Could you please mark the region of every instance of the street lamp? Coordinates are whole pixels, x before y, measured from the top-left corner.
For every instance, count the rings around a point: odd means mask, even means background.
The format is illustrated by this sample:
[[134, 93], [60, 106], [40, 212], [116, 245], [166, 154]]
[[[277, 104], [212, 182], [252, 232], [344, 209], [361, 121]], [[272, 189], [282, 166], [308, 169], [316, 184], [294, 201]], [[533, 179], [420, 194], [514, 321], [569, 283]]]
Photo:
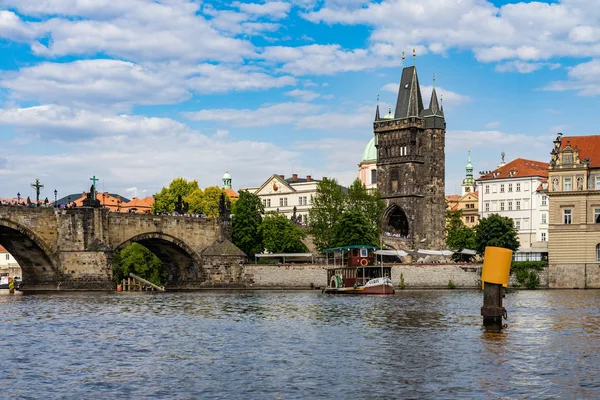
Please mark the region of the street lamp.
[[57, 207], [57, 193], [58, 193], [56, 189], [54, 191], [55, 198], [54, 207]]

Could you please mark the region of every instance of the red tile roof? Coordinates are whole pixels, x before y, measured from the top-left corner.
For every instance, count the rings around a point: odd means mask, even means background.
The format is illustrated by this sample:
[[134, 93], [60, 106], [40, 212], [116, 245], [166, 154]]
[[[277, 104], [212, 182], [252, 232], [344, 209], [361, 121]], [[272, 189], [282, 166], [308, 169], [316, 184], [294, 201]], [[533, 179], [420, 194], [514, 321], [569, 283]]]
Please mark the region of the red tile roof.
[[445, 196], [447, 201], [457, 201], [459, 200], [461, 196], [459, 195], [447, 195], [449, 196]]
[[230, 197], [228, 198], [239, 198], [239, 194], [234, 190], [229, 188], [225, 189], [224, 188], [225, 193]]
[[1, 244], [0, 247], [0, 253], [8, 253], [8, 252]]
[[135, 208], [137, 213], [142, 213], [146, 211], [151, 211], [152, 207], [154, 203], [154, 197], [146, 197], [142, 199], [134, 197], [131, 201], [122, 205], [121, 210], [122, 212], [126, 212], [131, 209]]
[[590, 159], [590, 168], [596, 168], [600, 167], [600, 135], [592, 135], [590, 136], [568, 136], [562, 137], [561, 144], [561, 149], [566, 148], [568, 143], [572, 149], [573, 148], [577, 147], [579, 151], [579, 156], [581, 160], [588, 158]]
[[[490, 172], [479, 177], [476, 181], [481, 181], [497, 179], [532, 177], [548, 177], [548, 163], [537, 161], [518, 158]], [[513, 173], [511, 177], [511, 172]]]

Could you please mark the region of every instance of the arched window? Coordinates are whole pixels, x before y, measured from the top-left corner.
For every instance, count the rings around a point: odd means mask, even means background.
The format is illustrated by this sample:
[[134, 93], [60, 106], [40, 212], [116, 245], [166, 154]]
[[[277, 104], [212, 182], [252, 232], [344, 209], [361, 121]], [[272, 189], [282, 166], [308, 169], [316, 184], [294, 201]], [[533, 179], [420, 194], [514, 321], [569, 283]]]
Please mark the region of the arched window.
[[597, 244], [596, 249], [596, 261], [599, 262], [600, 262], [600, 244]]

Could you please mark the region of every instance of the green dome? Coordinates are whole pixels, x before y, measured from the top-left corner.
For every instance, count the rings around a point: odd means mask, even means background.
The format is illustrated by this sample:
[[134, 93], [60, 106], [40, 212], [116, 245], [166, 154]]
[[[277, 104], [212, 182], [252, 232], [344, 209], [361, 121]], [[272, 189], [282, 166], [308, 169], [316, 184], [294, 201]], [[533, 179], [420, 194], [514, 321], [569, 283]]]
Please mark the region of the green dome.
[[222, 179], [231, 179], [231, 175], [230, 175], [227, 170], [226, 172], [223, 176]]
[[375, 146], [375, 137], [373, 137], [368, 143], [364, 150], [362, 160], [362, 162], [375, 161], [377, 161], [377, 150]]

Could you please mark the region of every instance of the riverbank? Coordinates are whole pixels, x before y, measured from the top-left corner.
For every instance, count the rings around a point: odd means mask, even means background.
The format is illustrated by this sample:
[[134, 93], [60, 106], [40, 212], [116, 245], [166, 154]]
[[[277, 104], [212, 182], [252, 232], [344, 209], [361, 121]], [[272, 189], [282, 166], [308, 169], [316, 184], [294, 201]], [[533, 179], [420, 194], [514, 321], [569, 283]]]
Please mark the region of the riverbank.
[[[391, 278], [395, 288], [414, 289], [442, 289], [446, 288], [475, 289], [482, 287], [480, 279], [482, 264], [478, 263], [448, 263], [446, 264], [395, 264], [391, 266]], [[327, 285], [327, 270], [332, 265], [320, 264], [246, 264], [245, 269], [246, 280], [248, 288], [273, 289], [304, 289], [321, 288]], [[548, 268], [538, 272], [539, 282], [539, 288], [548, 289]], [[511, 274], [509, 287], [517, 287], [516, 277]]]

